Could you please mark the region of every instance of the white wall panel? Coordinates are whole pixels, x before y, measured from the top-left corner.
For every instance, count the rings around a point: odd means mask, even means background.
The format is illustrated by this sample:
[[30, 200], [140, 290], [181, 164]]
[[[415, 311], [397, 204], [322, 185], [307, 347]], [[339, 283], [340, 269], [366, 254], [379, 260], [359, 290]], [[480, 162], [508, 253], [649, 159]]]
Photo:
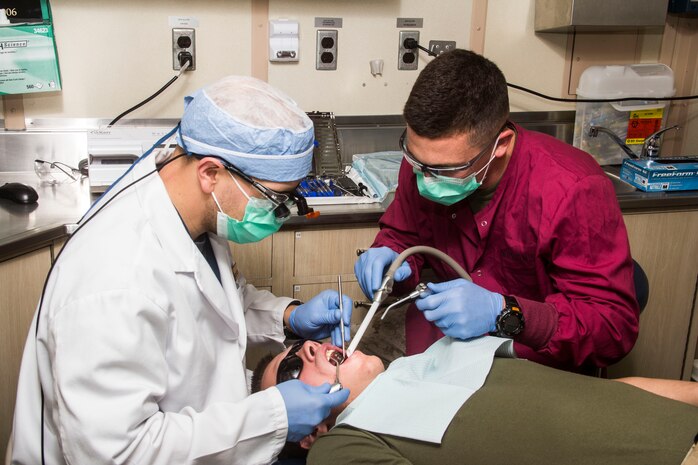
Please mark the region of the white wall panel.
[[[269, 14], [271, 19], [285, 18], [300, 21], [300, 61], [296, 63], [269, 63], [269, 82], [292, 95], [304, 110], [332, 111], [338, 115], [399, 114], [418, 73], [431, 58], [424, 52], [419, 53], [419, 69], [415, 71], [398, 71], [397, 66], [398, 29], [396, 25], [398, 17], [423, 18], [423, 26], [420, 31], [420, 43], [426, 47], [430, 40], [455, 40], [458, 47], [467, 48], [470, 31], [472, 0], [441, 0], [437, 2], [427, 2], [419, 0], [371, 0], [349, 1], [306, 0], [302, 1], [270, 0]], [[344, 20], [338, 36], [338, 65], [336, 71], [319, 71], [315, 69], [315, 17], [340, 17]], [[383, 77], [372, 77], [368, 63], [373, 59], [384, 59]]]
[[[63, 85], [62, 92], [24, 95], [26, 118], [110, 118], [150, 95], [175, 74], [171, 67], [171, 29], [167, 19], [171, 16], [190, 16], [197, 18], [197, 70], [186, 74], [160, 97], [130, 115], [135, 118], [177, 118], [181, 113], [183, 96], [227, 74], [251, 75], [251, 0], [147, 0], [121, 0], [117, 2], [81, 0], [52, 0], [52, 5]], [[419, 29], [422, 44], [427, 47], [429, 40], [455, 40], [461, 49], [469, 46], [473, 0], [441, 0], [437, 2], [414, 0], [269, 0], [269, 19], [291, 18], [300, 22], [300, 61], [296, 63], [268, 63], [268, 81], [291, 95], [306, 110], [332, 111], [338, 115], [399, 114], [418, 73], [431, 58], [421, 51], [419, 69], [415, 71], [397, 71], [398, 17], [423, 17], [423, 27]], [[559, 97], [563, 88], [568, 34], [536, 34], [533, 29], [534, 0], [488, 0], [484, 54], [500, 66], [508, 81]], [[336, 71], [315, 70], [315, 17], [339, 17], [344, 21], [339, 33], [338, 65]], [[512, 111], [553, 110], [573, 110], [575, 105], [550, 102], [518, 91], [510, 91]], [[662, 34], [647, 34], [642, 37], [642, 62], [656, 59]], [[371, 59], [384, 59], [383, 77], [373, 77], [368, 68]]]
[[73, 117], [111, 118], [141, 101], [164, 85], [176, 73], [172, 69], [170, 16], [195, 17], [200, 25], [196, 29], [197, 69], [182, 76], [159, 97], [128, 116], [134, 118], [177, 117], [181, 114], [183, 97], [188, 93], [227, 74], [250, 74], [250, 1], [209, 0], [201, 1], [171, 0], [123, 0], [115, 1], [55, 0], [51, 2], [63, 85], [62, 92], [25, 95], [24, 102], [26, 118]]

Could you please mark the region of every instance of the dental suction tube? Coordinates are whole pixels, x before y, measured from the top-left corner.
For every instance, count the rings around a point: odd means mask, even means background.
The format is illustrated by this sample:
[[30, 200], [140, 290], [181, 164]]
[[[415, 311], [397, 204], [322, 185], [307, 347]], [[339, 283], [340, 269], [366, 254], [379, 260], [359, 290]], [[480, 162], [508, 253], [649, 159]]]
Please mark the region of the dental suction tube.
[[372, 304], [347, 350], [347, 356], [350, 356], [356, 349], [377, 310], [389, 295], [392, 291], [394, 282], [394, 275], [396, 271], [404, 261], [410, 256], [419, 253], [431, 255], [442, 260], [447, 264], [462, 278], [470, 281], [471, 279], [467, 272], [454, 260], [449, 256], [440, 250], [427, 246], [414, 246], [405, 250], [397, 256], [388, 269], [385, 274], [380, 288], [376, 292]]

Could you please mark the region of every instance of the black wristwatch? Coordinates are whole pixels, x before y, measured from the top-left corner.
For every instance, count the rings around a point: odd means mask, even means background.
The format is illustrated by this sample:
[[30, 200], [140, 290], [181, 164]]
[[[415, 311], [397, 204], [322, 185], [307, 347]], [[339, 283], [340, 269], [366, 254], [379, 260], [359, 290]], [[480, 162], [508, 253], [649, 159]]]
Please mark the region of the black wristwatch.
[[525, 321], [524, 316], [518, 303], [514, 297], [504, 295], [505, 307], [497, 318], [496, 321], [496, 335], [500, 337], [505, 337], [510, 338], [521, 333], [525, 326]]

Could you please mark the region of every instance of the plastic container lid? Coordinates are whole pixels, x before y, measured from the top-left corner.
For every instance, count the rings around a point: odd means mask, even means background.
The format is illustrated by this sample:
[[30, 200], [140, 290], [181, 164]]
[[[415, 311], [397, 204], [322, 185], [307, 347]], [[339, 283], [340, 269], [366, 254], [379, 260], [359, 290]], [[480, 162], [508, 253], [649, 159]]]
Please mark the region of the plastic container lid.
[[609, 99], [635, 97], [647, 99], [673, 96], [675, 92], [673, 70], [664, 64], [636, 64], [632, 65], [590, 66], [581, 74], [577, 93], [579, 97], [591, 99]]

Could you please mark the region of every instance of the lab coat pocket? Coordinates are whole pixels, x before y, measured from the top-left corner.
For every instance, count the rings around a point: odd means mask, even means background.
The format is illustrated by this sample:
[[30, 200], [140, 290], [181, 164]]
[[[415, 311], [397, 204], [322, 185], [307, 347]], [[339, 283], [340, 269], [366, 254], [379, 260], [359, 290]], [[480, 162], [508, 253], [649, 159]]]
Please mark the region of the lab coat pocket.
[[239, 325], [234, 322], [226, 322], [220, 325], [220, 329], [221, 333], [220, 334], [223, 339], [227, 341], [236, 341], [239, 337]]

